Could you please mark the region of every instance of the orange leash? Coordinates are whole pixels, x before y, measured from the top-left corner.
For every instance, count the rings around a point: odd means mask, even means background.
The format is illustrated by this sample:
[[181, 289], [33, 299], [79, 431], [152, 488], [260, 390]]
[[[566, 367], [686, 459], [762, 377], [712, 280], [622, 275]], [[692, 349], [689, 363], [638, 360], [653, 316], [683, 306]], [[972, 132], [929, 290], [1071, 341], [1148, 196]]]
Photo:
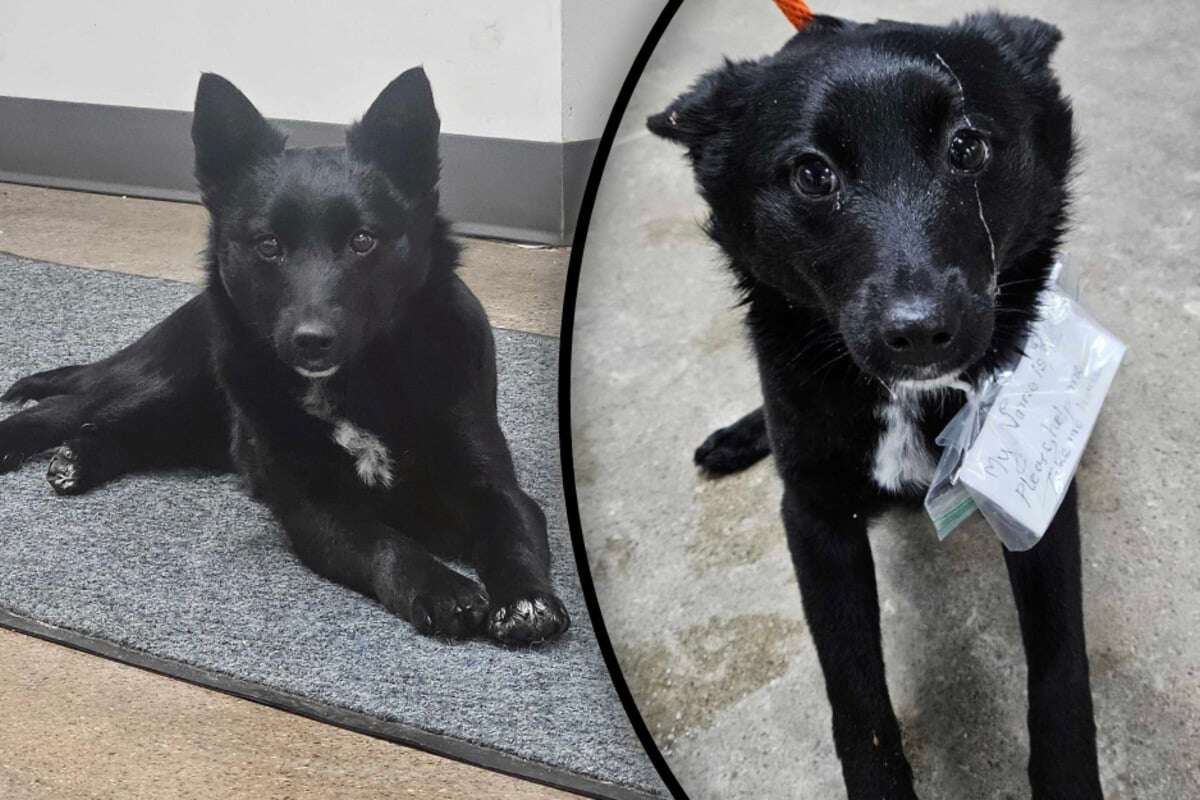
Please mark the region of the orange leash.
[[814, 15], [808, 5], [804, 0], [775, 0], [775, 3], [785, 16], [798, 30], [802, 29], [810, 22]]

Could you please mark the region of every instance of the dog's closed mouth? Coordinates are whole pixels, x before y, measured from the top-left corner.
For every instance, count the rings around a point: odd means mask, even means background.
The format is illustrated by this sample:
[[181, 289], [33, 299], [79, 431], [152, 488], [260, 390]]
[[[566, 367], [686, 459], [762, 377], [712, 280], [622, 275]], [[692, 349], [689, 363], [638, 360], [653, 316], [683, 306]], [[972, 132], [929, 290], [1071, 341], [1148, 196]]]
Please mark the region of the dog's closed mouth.
[[962, 376], [961, 370], [926, 379], [908, 379], [896, 381], [893, 387], [901, 389], [916, 391], [931, 391], [949, 388], [964, 390], [969, 389], [969, 384]]
[[867, 363], [860, 365], [863, 374], [889, 387], [923, 390], [930, 390], [943, 388], [964, 382], [978, 363], [979, 359], [965, 358], [967, 359], [949, 359], [922, 367], [888, 365], [883, 367]]
[[300, 367], [294, 367], [297, 373], [306, 378], [315, 379], [331, 377], [340, 369], [340, 365], [335, 365], [321, 370], [311, 370]]

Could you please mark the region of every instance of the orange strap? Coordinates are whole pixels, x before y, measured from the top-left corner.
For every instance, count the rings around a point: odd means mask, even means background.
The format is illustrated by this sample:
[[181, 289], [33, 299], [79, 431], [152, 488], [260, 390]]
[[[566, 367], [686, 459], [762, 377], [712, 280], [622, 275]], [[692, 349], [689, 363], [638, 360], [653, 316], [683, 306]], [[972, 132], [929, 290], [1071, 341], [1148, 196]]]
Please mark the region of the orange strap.
[[775, 3], [791, 23], [795, 26], [797, 30], [803, 29], [813, 18], [813, 14], [807, 3], [802, 0], [775, 0]]

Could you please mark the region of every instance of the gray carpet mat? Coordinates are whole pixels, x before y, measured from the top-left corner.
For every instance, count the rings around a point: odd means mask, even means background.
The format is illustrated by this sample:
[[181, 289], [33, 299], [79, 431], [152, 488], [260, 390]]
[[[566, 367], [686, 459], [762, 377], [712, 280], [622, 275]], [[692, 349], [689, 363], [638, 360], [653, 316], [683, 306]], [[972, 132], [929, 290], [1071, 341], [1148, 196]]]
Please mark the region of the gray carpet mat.
[[[497, 330], [501, 421], [511, 444], [522, 484], [542, 505], [549, 519], [555, 584], [571, 614], [574, 626], [562, 640], [538, 650], [508, 650], [483, 641], [454, 643], [422, 637], [369, 599], [319, 578], [299, 563], [268, 512], [242, 492], [236, 477], [190, 472], [129, 476], [81, 497], [57, 498], [44, 481], [45, 458], [0, 478], [0, 623], [317, 718], [565, 788], [613, 799], [660, 795], [664, 791], [626, 719], [601, 658], [577, 581], [561, 493], [556, 411], [557, 341], [536, 335]], [[0, 253], [0, 386], [34, 370], [93, 360], [136, 338], [198, 290], [188, 284], [54, 265]]]

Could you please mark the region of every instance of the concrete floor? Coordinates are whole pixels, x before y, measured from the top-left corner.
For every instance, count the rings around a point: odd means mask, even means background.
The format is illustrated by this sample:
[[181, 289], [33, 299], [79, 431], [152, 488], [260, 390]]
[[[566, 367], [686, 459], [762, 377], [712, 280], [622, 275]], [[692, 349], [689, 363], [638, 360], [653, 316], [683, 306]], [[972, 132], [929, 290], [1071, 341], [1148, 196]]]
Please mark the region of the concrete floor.
[[[358, 734], [9, 631], [0, 629], [0, 707], [5, 710], [0, 732], [0, 798], [7, 800], [70, 800], [86, 798], [222, 800], [237, 798], [430, 798], [522, 800], [555, 800], [573, 795]], [[203, 278], [197, 255], [203, 246], [205, 218], [199, 206], [0, 184], [0, 250], [60, 263], [196, 282]], [[558, 335], [567, 251], [468, 239], [462, 273], [499, 327]]]
[[[747, 57], [776, 50], [791, 30], [771, 4], [687, 0], [655, 53], [635, 93], [605, 174], [586, 248], [576, 313], [572, 408], [580, 512], [606, 624], [635, 697], [677, 775], [694, 798], [844, 798], [820, 672], [805, 625], [778, 515], [780, 485], [769, 462], [725, 481], [705, 482], [690, 465], [691, 450], [711, 431], [759, 404], [757, 383], [721, 259], [698, 230], [705, 213], [680, 150], [647, 134], [641, 124], [725, 55]], [[1069, 251], [1082, 269], [1086, 302], [1130, 347], [1079, 474], [1083, 508], [1086, 610], [1104, 786], [1111, 800], [1200, 798], [1200, 496], [1195, 454], [1200, 447], [1200, 283], [1197, 202], [1200, 198], [1200, 110], [1193, 76], [1200, 73], [1200, 13], [1194, 4], [1013, 0], [1003, 8], [1052, 19], [1067, 33], [1055, 63], [1074, 102], [1084, 149]], [[911, 514], [889, 517], [873, 530], [890, 684], [923, 799], [1027, 798], [1023, 654], [998, 542], [978, 520], [939, 546], [927, 518]], [[824, 1], [817, 10], [861, 19], [880, 16], [940, 23], [983, 6], [978, 0], [879, 2]]]

